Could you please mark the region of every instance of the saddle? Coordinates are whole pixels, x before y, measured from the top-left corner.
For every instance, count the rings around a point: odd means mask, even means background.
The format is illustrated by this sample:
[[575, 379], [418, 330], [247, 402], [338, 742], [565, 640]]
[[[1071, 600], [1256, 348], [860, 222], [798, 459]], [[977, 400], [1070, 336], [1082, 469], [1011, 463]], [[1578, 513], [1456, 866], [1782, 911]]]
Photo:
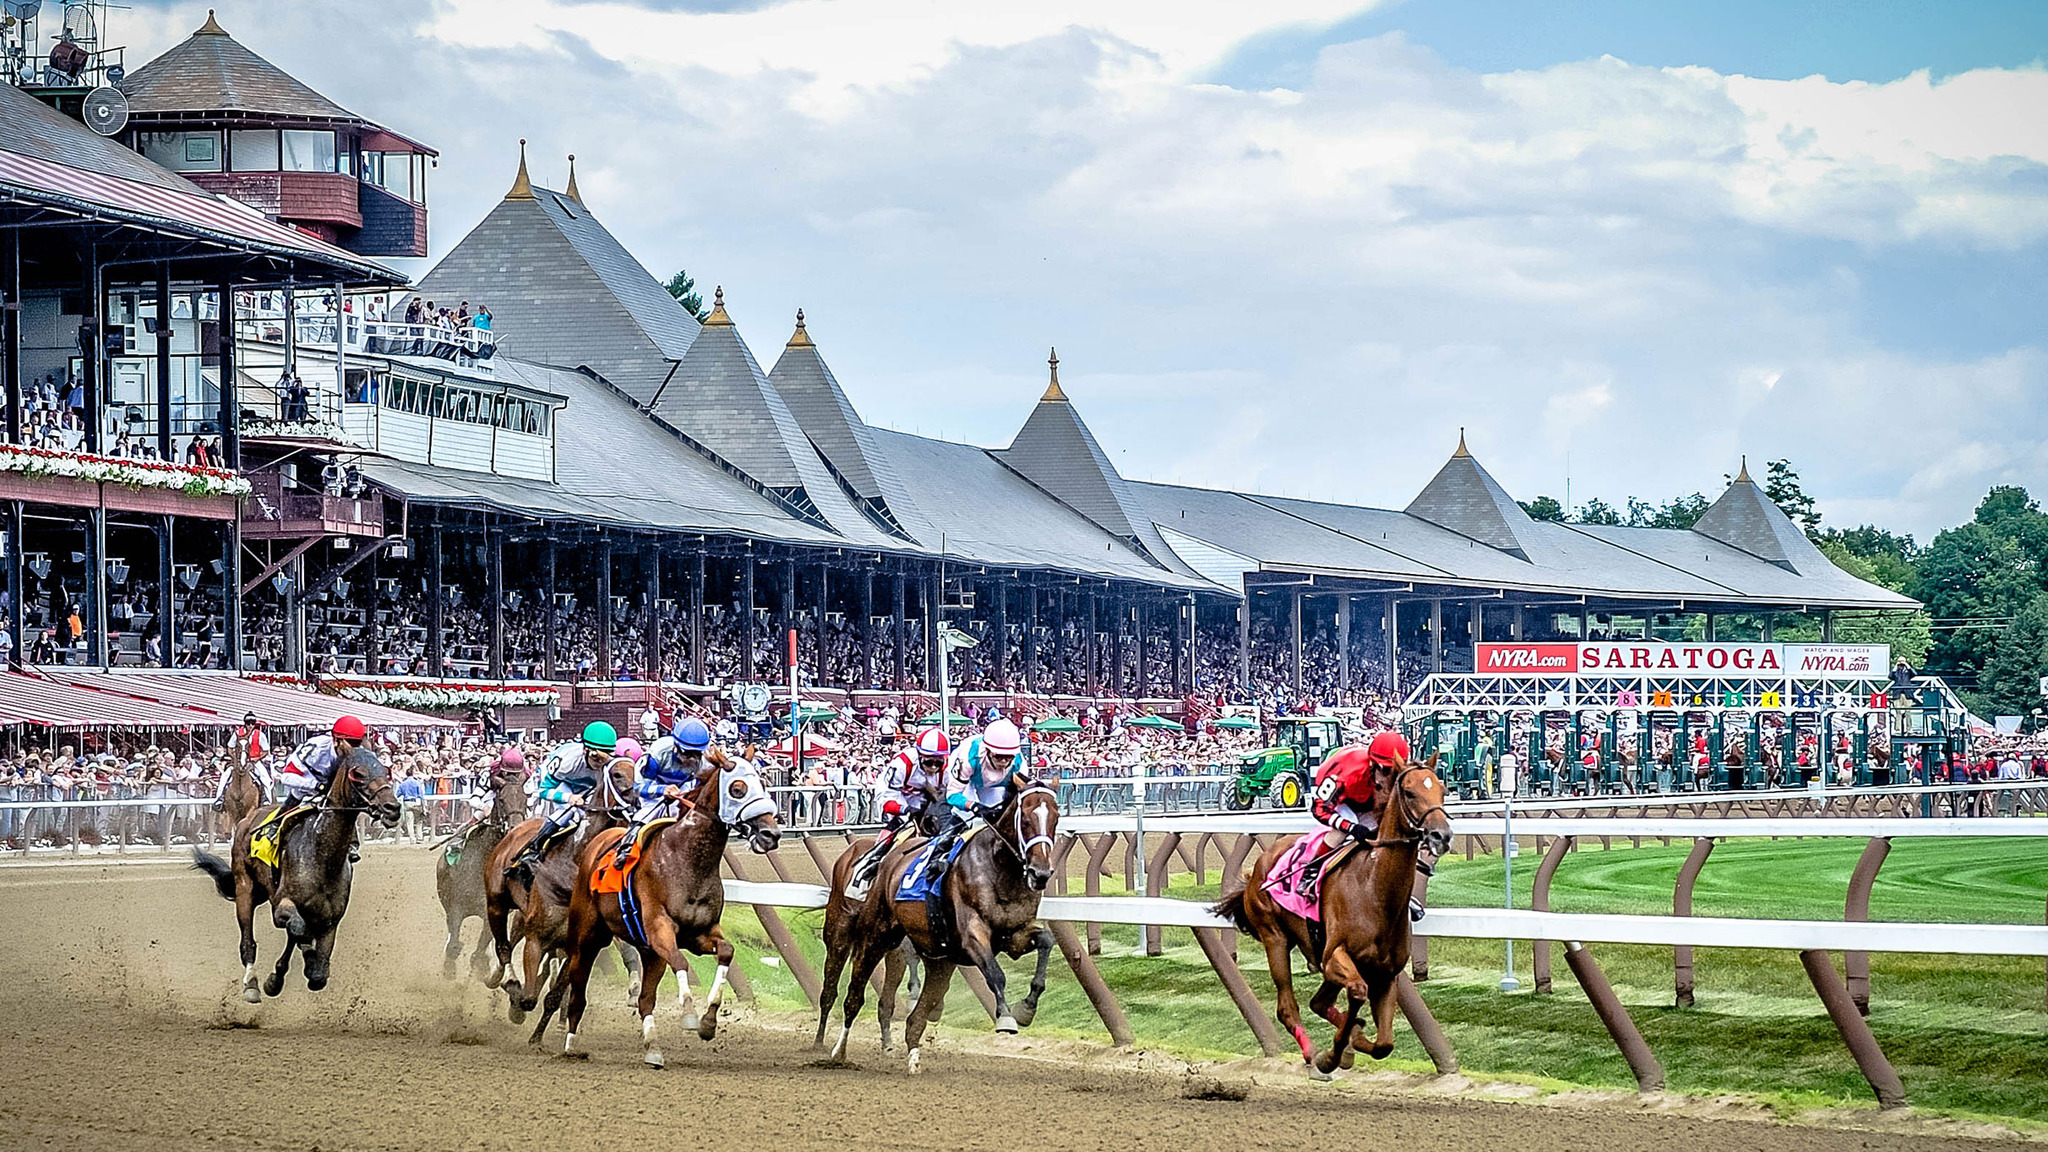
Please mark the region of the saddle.
[[641, 827], [623, 856], [608, 845], [598, 847], [599, 862], [592, 874], [590, 885], [593, 894], [619, 894], [624, 892], [641, 859], [646, 844], [651, 836], [660, 829], [677, 821], [676, 817], [663, 817], [650, 821]]
[[249, 852], [252, 857], [273, 868], [279, 867], [281, 857], [281, 838], [284, 831], [291, 823], [313, 810], [313, 806], [302, 804], [289, 810], [275, 809], [252, 829], [249, 844]]
[[912, 857], [898, 886], [896, 896], [899, 902], [922, 900], [926, 906], [927, 920], [934, 949], [925, 959], [958, 958], [957, 935], [944, 893], [944, 881], [953, 863], [971, 840], [987, 828], [987, 824], [978, 822], [954, 840], [944, 859], [934, 873], [928, 876], [937, 842], [929, 842]]

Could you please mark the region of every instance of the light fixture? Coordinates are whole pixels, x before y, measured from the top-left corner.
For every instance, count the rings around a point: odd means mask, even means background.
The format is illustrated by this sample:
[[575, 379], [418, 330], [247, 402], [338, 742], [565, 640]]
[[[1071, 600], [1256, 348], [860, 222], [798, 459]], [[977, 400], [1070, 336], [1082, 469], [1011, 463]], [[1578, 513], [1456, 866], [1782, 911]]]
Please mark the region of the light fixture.
[[273, 587], [280, 596], [289, 596], [295, 586], [295, 582], [287, 573], [280, 572], [272, 577], [271, 582]]
[[110, 558], [106, 564], [108, 579], [115, 584], [125, 584], [131, 573], [130, 565], [124, 560], [117, 558]]

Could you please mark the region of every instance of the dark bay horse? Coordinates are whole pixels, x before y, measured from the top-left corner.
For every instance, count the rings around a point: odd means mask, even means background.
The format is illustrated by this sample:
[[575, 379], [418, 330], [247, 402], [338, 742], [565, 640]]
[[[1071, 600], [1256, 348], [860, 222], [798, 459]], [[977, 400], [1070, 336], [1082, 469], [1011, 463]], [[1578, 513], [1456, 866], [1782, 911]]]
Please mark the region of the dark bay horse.
[[[841, 1029], [830, 1058], [844, 1060], [853, 1023], [863, 1004], [867, 984], [877, 964], [888, 962], [890, 975], [878, 1007], [886, 1046], [900, 944], [907, 940], [927, 965], [923, 986], [904, 1028], [910, 1073], [920, 1072], [920, 1043], [926, 1025], [942, 1003], [958, 964], [971, 964], [982, 973], [996, 1002], [995, 1030], [1012, 1034], [1031, 1022], [1045, 986], [1053, 933], [1036, 923], [1040, 900], [1051, 876], [1053, 844], [1059, 816], [1056, 794], [1043, 784], [1030, 784], [1013, 793], [983, 831], [969, 839], [941, 881], [941, 905], [953, 931], [934, 930], [925, 901], [895, 899], [905, 872], [917, 856], [917, 841], [893, 847], [864, 902], [854, 904], [843, 896], [861, 845], [850, 846], [835, 864], [825, 926], [827, 953], [816, 1042], [821, 1045], [842, 971], [851, 962]], [[1038, 963], [1026, 997], [1012, 1015], [999, 954], [1015, 958], [1036, 950]]]
[[582, 1057], [575, 1039], [586, 1005], [587, 982], [595, 956], [612, 940], [632, 941], [639, 952], [641, 976], [637, 1006], [641, 1021], [644, 1063], [657, 1069], [666, 1063], [655, 1039], [654, 1008], [661, 976], [670, 968], [677, 973], [680, 995], [687, 993], [687, 951], [715, 957], [716, 971], [696, 1030], [701, 1039], [713, 1040], [734, 953], [720, 926], [725, 890], [719, 872], [730, 834], [737, 829], [756, 853], [772, 851], [780, 840], [775, 805], [750, 760], [728, 758], [716, 750], [706, 759], [716, 770], [683, 800], [679, 819], [650, 831], [621, 892], [596, 892], [592, 883], [600, 864], [610, 862], [627, 830], [614, 828], [594, 835], [578, 850], [579, 868], [569, 911], [568, 966], [549, 993], [548, 1015], [566, 989], [564, 1056]]
[[281, 992], [294, 948], [304, 952], [304, 971], [309, 991], [319, 991], [327, 985], [337, 929], [349, 902], [353, 867], [350, 861], [358, 815], [366, 812], [388, 828], [397, 825], [400, 809], [386, 770], [374, 754], [359, 747], [339, 763], [324, 794], [285, 826], [279, 840], [279, 865], [274, 868], [250, 854], [250, 837], [266, 809], [248, 815], [235, 830], [230, 863], [197, 848], [193, 851], [194, 866], [211, 876], [221, 896], [236, 903], [245, 1001], [260, 1004], [255, 968], [254, 914], [259, 902], [270, 902], [273, 923], [289, 935], [274, 971], [264, 980], [261, 993], [274, 997]]
[[[523, 769], [494, 766], [488, 779], [492, 789], [492, 805], [485, 817], [452, 834], [442, 844], [436, 864], [436, 890], [449, 929], [444, 947], [443, 976], [452, 980], [457, 974], [457, 959], [462, 950], [461, 931], [465, 922], [471, 918], [488, 919], [489, 910], [484, 878], [486, 864], [494, 849], [524, 814]], [[469, 966], [479, 978], [488, 972], [493, 939], [487, 926], [479, 938]]]
[[[1377, 1033], [1367, 1053], [1379, 1060], [1392, 1053], [1396, 979], [1409, 962], [1412, 929], [1408, 908], [1420, 851], [1439, 856], [1450, 846], [1450, 824], [1443, 808], [1445, 792], [1431, 761], [1376, 768], [1378, 834], [1366, 851], [1356, 852], [1326, 868], [1320, 884], [1324, 942], [1317, 956], [1309, 922], [1279, 906], [1264, 887], [1270, 870], [1295, 841], [1288, 839], [1266, 850], [1254, 863], [1243, 887], [1226, 895], [1213, 909], [1262, 942], [1276, 988], [1278, 1018], [1299, 1043], [1304, 1059], [1325, 1075], [1348, 1062], [1360, 1005], [1369, 1005]], [[1297, 949], [1324, 979], [1310, 1006], [1338, 1029], [1329, 1052], [1315, 1056], [1292, 986], [1291, 952]], [[1339, 991], [1349, 996], [1345, 1012], [1334, 1011]]]
[[[540, 831], [544, 821], [536, 817], [517, 824], [493, 848], [484, 863], [485, 918], [496, 959], [484, 982], [487, 987], [502, 987], [510, 999], [509, 1017], [516, 1025], [538, 1004], [545, 982], [544, 963], [565, 958], [571, 893], [576, 883], [579, 849], [598, 833], [629, 820], [634, 767], [631, 761], [619, 757], [600, 775], [598, 786], [584, 802], [585, 815], [576, 833], [562, 837], [532, 866], [527, 877], [518, 876], [510, 865]], [[508, 978], [514, 946], [524, 940], [522, 975]], [[629, 968], [637, 975], [638, 954], [624, 953]], [[534, 1035], [536, 1043], [547, 1022], [544, 1017]]]

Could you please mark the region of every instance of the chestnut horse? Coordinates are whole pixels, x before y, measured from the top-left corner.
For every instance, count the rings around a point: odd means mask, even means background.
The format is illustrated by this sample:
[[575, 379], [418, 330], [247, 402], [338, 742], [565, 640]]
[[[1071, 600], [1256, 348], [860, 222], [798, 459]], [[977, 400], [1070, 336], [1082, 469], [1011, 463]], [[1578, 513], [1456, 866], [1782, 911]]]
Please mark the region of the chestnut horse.
[[[457, 959], [462, 951], [461, 930], [467, 919], [488, 919], [489, 911], [484, 877], [488, 858], [524, 813], [523, 769], [491, 768], [492, 804], [486, 816], [455, 832], [442, 842], [436, 865], [436, 888], [448, 929], [444, 949], [443, 977], [453, 979], [457, 974]], [[480, 935], [469, 964], [473, 973], [482, 978], [489, 970], [492, 936], [488, 926]]]
[[374, 754], [360, 747], [338, 764], [324, 794], [285, 826], [279, 839], [279, 864], [274, 868], [250, 854], [250, 837], [266, 809], [250, 814], [235, 829], [230, 863], [195, 847], [192, 864], [212, 877], [221, 896], [234, 902], [239, 925], [244, 1000], [260, 1004], [255, 967], [257, 948], [253, 927], [256, 904], [268, 900], [274, 924], [289, 935], [274, 971], [263, 983], [263, 995], [279, 995], [295, 948], [304, 952], [304, 973], [309, 991], [319, 991], [327, 985], [337, 930], [349, 902], [353, 867], [350, 861], [358, 815], [367, 812], [388, 828], [398, 824], [400, 809], [386, 770]]
[[[1392, 1053], [1396, 979], [1409, 962], [1412, 928], [1408, 910], [1419, 854], [1427, 850], [1433, 859], [1449, 849], [1451, 831], [1443, 806], [1445, 793], [1431, 761], [1376, 768], [1378, 834], [1365, 851], [1355, 852], [1326, 868], [1320, 884], [1324, 939], [1320, 956], [1315, 954], [1310, 922], [1280, 907], [1264, 887], [1269, 871], [1295, 841], [1288, 839], [1266, 850], [1254, 863], [1243, 887], [1228, 894], [1212, 908], [1263, 943], [1276, 989], [1278, 1018], [1298, 1042], [1304, 1059], [1325, 1075], [1348, 1063], [1360, 1006], [1369, 1004], [1377, 1033], [1367, 1053], [1379, 1060]], [[1310, 1006], [1338, 1029], [1328, 1052], [1317, 1057], [1302, 1022], [1292, 983], [1290, 951], [1299, 949], [1324, 979]], [[1334, 1011], [1339, 990], [1349, 997], [1345, 1012]]]
[[683, 799], [679, 818], [647, 833], [636, 864], [624, 879], [623, 892], [596, 892], [592, 883], [600, 865], [611, 861], [628, 830], [615, 828], [595, 834], [578, 850], [578, 871], [569, 909], [567, 969], [550, 990], [542, 1027], [560, 1001], [566, 984], [564, 1057], [584, 1058], [588, 1054], [576, 1049], [576, 1034], [586, 1006], [587, 983], [593, 961], [607, 943], [631, 941], [639, 952], [641, 973], [637, 1007], [641, 1021], [644, 1063], [659, 1069], [666, 1062], [655, 1040], [654, 1008], [661, 976], [671, 967], [677, 974], [679, 997], [688, 1013], [686, 950], [715, 957], [716, 971], [696, 1030], [701, 1040], [713, 1040], [735, 950], [720, 928], [725, 892], [719, 873], [730, 834], [737, 829], [755, 853], [771, 852], [780, 840], [775, 805], [752, 762], [728, 757], [715, 749], [705, 759], [717, 770]]
[[228, 835], [252, 812], [263, 805], [263, 793], [245, 755], [237, 757], [237, 763], [231, 768], [221, 796], [222, 812]]
[[[559, 966], [544, 974], [544, 963], [565, 958], [571, 890], [576, 883], [578, 850], [597, 833], [626, 822], [632, 811], [626, 798], [632, 790], [634, 767], [630, 760], [615, 758], [600, 777], [598, 786], [583, 803], [585, 814], [578, 832], [560, 838], [524, 876], [515, 875], [511, 863], [542, 829], [542, 819], [528, 819], [514, 826], [489, 853], [483, 869], [486, 923], [495, 949], [495, 963], [484, 981], [487, 987], [503, 987], [510, 1000], [508, 1016], [517, 1025], [538, 1003], [549, 974], [559, 978]], [[522, 976], [508, 978], [513, 948], [524, 940]], [[637, 954], [621, 951], [630, 971], [637, 976]], [[544, 1017], [532, 1038], [536, 1043], [548, 1023]]]
[[[1035, 782], [1015, 791], [1003, 804], [982, 834], [970, 838], [941, 880], [941, 905], [953, 931], [934, 931], [926, 900], [897, 901], [896, 892], [922, 841], [892, 848], [864, 902], [854, 905], [842, 895], [863, 845], [851, 845], [835, 864], [825, 921], [826, 969], [822, 984], [817, 1043], [821, 1045], [841, 973], [851, 959], [842, 1026], [830, 1058], [844, 1060], [852, 1026], [863, 1004], [866, 987], [877, 965], [887, 960], [889, 973], [878, 1008], [886, 1047], [901, 945], [906, 939], [927, 965], [922, 988], [905, 1026], [909, 1072], [920, 1072], [920, 1043], [926, 1025], [943, 1001], [956, 966], [967, 962], [980, 971], [995, 999], [995, 1031], [1012, 1034], [1031, 1022], [1045, 986], [1053, 933], [1036, 923], [1040, 900], [1051, 876], [1053, 846], [1059, 814], [1054, 790]], [[1017, 958], [1035, 949], [1038, 963], [1027, 995], [1013, 1015], [1006, 997], [1006, 977], [997, 956]]]

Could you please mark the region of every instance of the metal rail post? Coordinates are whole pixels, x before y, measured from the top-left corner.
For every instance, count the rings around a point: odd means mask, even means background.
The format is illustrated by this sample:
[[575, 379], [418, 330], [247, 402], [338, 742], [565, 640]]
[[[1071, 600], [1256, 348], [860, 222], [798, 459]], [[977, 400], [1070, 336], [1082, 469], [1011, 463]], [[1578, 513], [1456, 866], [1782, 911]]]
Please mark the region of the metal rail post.
[[1195, 928], [1193, 934], [1266, 1056], [1282, 1055], [1287, 1049], [1282, 1043], [1276, 1027], [1263, 1006], [1251, 991], [1233, 955], [1225, 950], [1220, 929]]
[[1108, 1031], [1113, 1044], [1118, 1047], [1128, 1047], [1136, 1043], [1129, 1021], [1070, 922], [1062, 921], [1047, 921], [1048, 926], [1054, 933], [1055, 940], [1084, 992]]
[[1827, 952], [1820, 950], [1800, 951], [1800, 958], [1812, 983], [1862, 1072], [1876, 1094], [1881, 1108], [1890, 1109], [1906, 1106], [1907, 1101], [1903, 1085], [1879, 1046], [1867, 1023], [1857, 1011], [1844, 983], [1837, 975]]
[[[1713, 839], [1702, 837], [1696, 839], [1687, 859], [1679, 872], [1674, 893], [1674, 916], [1692, 916], [1693, 891], [1697, 877], [1713, 847]], [[1674, 969], [1676, 1005], [1680, 1007], [1694, 1007], [1694, 979], [1693, 948], [1689, 945], [1676, 945], [1674, 949]]]
[[[1167, 886], [1169, 871], [1174, 851], [1182, 838], [1176, 831], [1164, 834], [1145, 874], [1144, 894], [1149, 897], [1159, 897]], [[1163, 953], [1163, 931], [1160, 925], [1147, 925], [1144, 929], [1144, 949], [1147, 956], [1157, 956]]]
[[1646, 1043], [1590, 952], [1578, 941], [1567, 941], [1565, 960], [1629, 1066], [1641, 1091], [1648, 1092], [1664, 1089], [1666, 1082], [1664, 1070]]
[[[1563, 857], [1570, 847], [1574, 837], [1567, 836], [1553, 839], [1540, 864], [1533, 881], [1531, 909], [1537, 911], [1550, 911], [1549, 894], [1552, 880]], [[1535, 940], [1532, 949], [1532, 964], [1536, 993], [1551, 993], [1553, 984], [1551, 942], [1547, 940]]]
[[[1871, 891], [1877, 874], [1889, 851], [1890, 838], [1874, 837], [1869, 841], [1859, 859], [1848, 886], [1844, 917], [1845, 921], [1868, 921]], [[1860, 1015], [1867, 1016], [1869, 1011], [1870, 979], [1869, 953], [1860, 951], [1847, 951], [1844, 957], [1847, 990]]]
[[[802, 954], [776, 909], [771, 905], [756, 904], [751, 906], [811, 1007], [815, 1009], [820, 1002], [821, 981]], [[735, 879], [744, 880], [748, 879], [734, 850], [728, 847], [724, 855], [727, 867]]]

